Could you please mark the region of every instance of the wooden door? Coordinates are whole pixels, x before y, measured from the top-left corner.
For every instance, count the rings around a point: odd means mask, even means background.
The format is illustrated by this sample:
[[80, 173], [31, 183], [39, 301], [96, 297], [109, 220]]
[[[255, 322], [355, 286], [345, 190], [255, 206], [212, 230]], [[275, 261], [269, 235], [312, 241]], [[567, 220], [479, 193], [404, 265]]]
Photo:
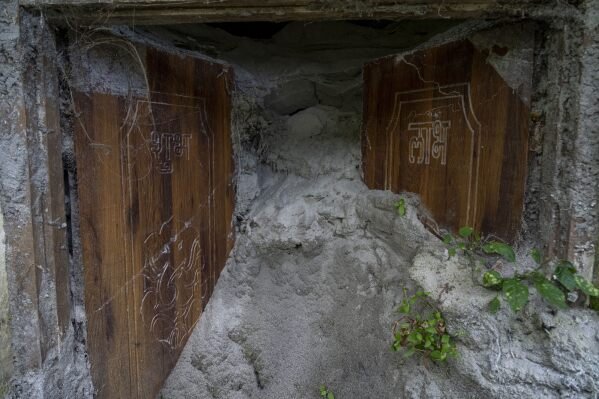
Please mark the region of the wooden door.
[[76, 92], [73, 99], [78, 118], [75, 124], [75, 137], [86, 309], [88, 320], [88, 347], [93, 379], [99, 398], [154, 398], [174, 365], [210, 296], [233, 243], [232, 216], [234, 203], [232, 151], [230, 133], [231, 103], [229, 91], [232, 76], [228, 67], [189, 56], [183, 56], [149, 48], [141, 48], [149, 90], [146, 96], [126, 96], [95, 92]]
[[478, 50], [468, 39], [416, 52], [404, 57], [387, 57], [367, 64], [364, 69], [364, 117], [362, 145], [364, 179], [369, 188], [417, 193], [440, 225], [453, 230], [465, 226], [512, 241], [520, 229], [527, 165], [529, 100], [509, 85], [487, 60], [488, 52]]

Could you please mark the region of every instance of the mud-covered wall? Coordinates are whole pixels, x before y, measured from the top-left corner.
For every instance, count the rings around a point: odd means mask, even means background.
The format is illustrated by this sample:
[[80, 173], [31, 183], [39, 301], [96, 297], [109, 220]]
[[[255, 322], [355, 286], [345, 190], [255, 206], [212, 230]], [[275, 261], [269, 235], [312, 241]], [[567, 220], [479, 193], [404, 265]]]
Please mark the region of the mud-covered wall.
[[0, 15], [0, 206], [3, 215], [5, 242], [5, 256], [10, 322], [12, 377], [9, 388], [9, 398], [86, 397], [92, 393], [84, 344], [84, 332], [80, 328], [80, 318], [83, 314], [70, 306], [70, 266], [66, 232], [65, 206], [58, 111], [58, 97], [53, 34], [43, 17], [20, 9], [15, 1], [4, 1]]
[[[33, 266], [31, 255], [30, 208], [27, 193], [27, 183], [28, 177], [26, 141], [23, 123], [24, 116], [22, 86], [20, 72], [18, 10], [17, 1], [8, 1], [3, 3], [3, 9], [0, 15], [0, 121], [0, 199], [4, 225], [3, 229], [6, 237], [3, 258], [6, 266], [10, 304], [9, 312], [13, 315], [10, 325], [13, 341], [11, 347], [20, 365], [16, 365], [16, 372], [22, 372], [27, 369], [37, 367], [39, 346], [37, 335], [36, 315], [34, 308], [37, 301], [32, 302], [28, 292], [22, 292], [23, 287], [16, 284], [17, 275], [25, 275], [22, 271]], [[21, 298], [24, 302], [19, 304]]]
[[596, 242], [599, 235], [599, 217], [597, 203], [599, 196], [599, 158], [596, 121], [599, 116], [596, 93], [598, 52], [597, 17], [599, 2], [592, 0], [583, 3], [573, 16], [563, 20], [557, 19], [545, 22], [547, 29], [537, 39], [536, 95], [532, 117], [536, 125], [533, 131], [534, 153], [531, 162], [536, 171], [532, 176], [539, 176], [540, 180], [532, 180], [528, 197], [538, 204], [531, 209], [538, 210], [537, 224], [532, 226], [540, 232], [541, 242], [545, 245], [548, 253], [574, 260], [583, 273], [590, 278], [595, 260]]

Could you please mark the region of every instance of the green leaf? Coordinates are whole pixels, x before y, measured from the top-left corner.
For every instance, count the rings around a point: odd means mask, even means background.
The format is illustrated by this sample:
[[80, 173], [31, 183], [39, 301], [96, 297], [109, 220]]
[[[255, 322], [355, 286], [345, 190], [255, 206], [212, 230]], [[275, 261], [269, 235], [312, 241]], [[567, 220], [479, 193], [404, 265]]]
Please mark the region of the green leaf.
[[545, 281], [546, 279], [544, 275], [537, 271], [534, 271], [530, 273], [528, 279], [532, 282], [536, 284], [536, 283]]
[[402, 197], [399, 201], [394, 204], [395, 207], [397, 211], [398, 215], [403, 216], [407, 215], [406, 214], [407, 209], [406, 206], [405, 201]]
[[409, 342], [415, 345], [417, 345], [422, 342], [423, 338], [421, 333], [414, 331], [411, 333], [410, 333], [407, 339], [408, 341]]
[[576, 268], [570, 261], [566, 260], [563, 260], [557, 265], [568, 269], [573, 273], [576, 273]]
[[448, 255], [450, 258], [456, 255], [456, 248], [452, 248], [448, 249]]
[[446, 234], [443, 238], [443, 242], [446, 244], [450, 244], [453, 240], [453, 236], [450, 234]]
[[536, 263], [539, 264], [541, 263], [542, 256], [540, 251], [538, 249], [534, 248], [531, 252], [531, 256]]
[[410, 304], [409, 302], [404, 300], [400, 306], [398, 308], [398, 312], [402, 313], [407, 314], [410, 312]]
[[320, 396], [326, 396], [327, 392], [327, 390], [325, 386], [324, 385], [320, 387]]
[[500, 308], [501, 304], [498, 296], [495, 297], [495, 298], [488, 303], [488, 309], [491, 314], [495, 314]]
[[500, 242], [494, 241], [489, 243], [488, 243], [483, 246], [483, 251], [488, 254], [497, 254], [501, 256], [510, 262], [515, 262], [515, 254], [513, 249], [510, 245]]
[[567, 290], [572, 291], [576, 289], [577, 285], [574, 277], [575, 269], [574, 270], [566, 265], [561, 264], [556, 267], [554, 274], [555, 277]]
[[564, 293], [555, 285], [551, 282], [545, 278], [541, 276], [536, 278], [535, 283], [535, 287], [539, 293], [548, 303], [557, 308], [562, 309], [567, 307], [566, 303], [566, 299]]
[[492, 270], [493, 271], [487, 271], [483, 276], [483, 286], [488, 288], [490, 287], [494, 287], [499, 285], [502, 283], [503, 279], [500, 273], [496, 271]]
[[472, 227], [470, 227], [464, 226], [459, 229], [459, 235], [463, 238], [467, 238], [471, 236], [473, 232], [474, 231]]
[[329, 391], [327, 395], [327, 399], [335, 399], [335, 397], [333, 393]]
[[517, 279], [506, 279], [503, 283], [503, 293], [508, 303], [513, 311], [516, 312], [522, 309], [528, 300], [529, 291], [527, 286], [523, 284]]
[[442, 361], [446, 359], [447, 355], [447, 354], [441, 351], [437, 350], [433, 351], [432, 351], [430, 355], [431, 359], [437, 361]]
[[591, 283], [578, 274], [576, 274], [575, 276], [574, 274], [574, 279], [579, 289], [589, 296], [595, 297], [599, 296], [599, 288], [596, 287]]
[[449, 344], [450, 340], [450, 336], [446, 334], [444, 334], [441, 339], [441, 342], [444, 344]]

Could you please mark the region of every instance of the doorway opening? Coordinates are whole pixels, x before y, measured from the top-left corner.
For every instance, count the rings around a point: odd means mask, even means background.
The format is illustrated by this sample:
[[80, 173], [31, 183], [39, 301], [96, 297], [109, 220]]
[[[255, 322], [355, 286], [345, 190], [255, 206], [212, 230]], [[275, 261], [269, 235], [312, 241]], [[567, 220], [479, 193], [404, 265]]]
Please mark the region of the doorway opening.
[[[251, 235], [256, 251], [272, 250], [265, 264], [298, 249], [307, 260], [317, 257], [328, 239], [351, 237], [366, 223], [358, 205], [366, 189], [416, 192], [424, 200], [422, 208], [437, 229], [456, 229], [465, 223], [491, 234], [501, 212], [498, 206], [508, 198], [515, 210], [506, 229], [494, 232], [509, 239], [520, 233], [527, 173], [528, 113], [532, 91], [534, 26], [526, 22], [494, 27], [492, 23], [438, 20], [191, 24], [62, 32], [64, 98], [73, 116], [64, 118], [67, 157], [76, 161], [68, 171], [79, 224], [70, 240], [78, 241], [83, 269], [80, 303], [85, 304], [88, 323], [88, 345], [92, 376], [99, 397], [154, 397], [173, 368], [198, 323], [238, 236], [247, 244]], [[254, 352], [241, 352], [255, 377], [240, 389], [260, 392], [275, 378]], [[303, 282], [296, 287], [295, 301], [312, 291]], [[273, 280], [292, 278], [283, 267]], [[280, 328], [291, 330], [299, 328], [291, 321]], [[175, 368], [171, 381], [186, 371]]]

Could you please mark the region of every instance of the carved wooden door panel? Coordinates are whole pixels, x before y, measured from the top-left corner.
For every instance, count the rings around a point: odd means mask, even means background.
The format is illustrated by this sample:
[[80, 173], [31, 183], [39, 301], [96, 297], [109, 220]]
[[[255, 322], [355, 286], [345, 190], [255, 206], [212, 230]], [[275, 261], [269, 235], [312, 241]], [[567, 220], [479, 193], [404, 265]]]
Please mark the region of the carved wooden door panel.
[[[468, 39], [416, 52], [404, 57], [388, 57], [366, 64], [364, 71], [364, 117], [362, 147], [364, 180], [370, 188], [417, 193], [440, 225], [455, 230], [462, 226], [470, 226], [485, 233], [491, 233], [511, 241], [520, 230], [527, 165], [529, 102], [529, 93], [523, 93], [524, 87], [512, 88], [488, 61], [489, 51], [479, 50]], [[508, 50], [495, 46], [494, 50], [500, 53]]]
[[75, 126], [75, 137], [86, 309], [88, 320], [88, 347], [94, 384], [100, 398], [154, 398], [170, 372], [210, 296], [233, 243], [231, 220], [234, 203], [232, 150], [230, 136], [230, 102], [231, 72], [227, 66], [192, 57], [173, 54], [149, 48], [140, 48], [148, 87], [147, 95], [120, 95], [90, 91], [74, 93], [74, 104], [78, 117]]

